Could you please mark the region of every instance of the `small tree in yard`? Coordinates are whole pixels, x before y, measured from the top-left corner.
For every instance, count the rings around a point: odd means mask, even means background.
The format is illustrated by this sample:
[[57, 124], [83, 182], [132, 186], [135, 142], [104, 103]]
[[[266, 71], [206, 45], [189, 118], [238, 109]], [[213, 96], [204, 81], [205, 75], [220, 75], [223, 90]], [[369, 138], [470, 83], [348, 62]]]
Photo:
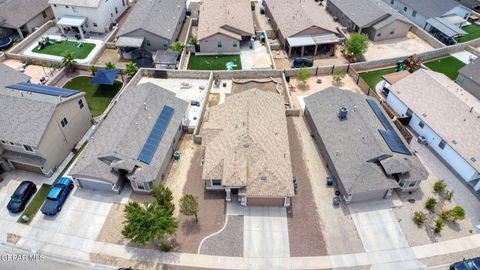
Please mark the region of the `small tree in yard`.
[[308, 70], [304, 68], [300, 68], [302, 69], [298, 70], [297, 76], [297, 80], [301, 82], [304, 86], [305, 85], [307, 80], [309, 79], [311, 75], [309, 71], [310, 70]]
[[98, 69], [94, 66], [96, 65], [91, 65], [88, 67], [88, 71], [93, 75], [91, 76], [94, 76], [97, 70]]
[[74, 66], [77, 62], [76, 63], [75, 57], [73, 53], [74, 52], [69, 51], [65, 51], [63, 54], [62, 62], [64, 67], [68, 68], [69, 70], [73, 70]]
[[117, 69], [116, 65], [112, 62], [108, 61], [110, 62], [105, 63], [105, 69], [108, 70], [115, 70]]
[[256, 6], [256, 3], [252, 1], [251, 2], [251, 9], [252, 11], [255, 10]]
[[444, 194], [445, 191], [447, 186], [443, 180], [439, 180], [434, 183], [434, 191], [440, 194]]
[[349, 38], [346, 41], [346, 53], [351, 56], [358, 57], [362, 56], [368, 49], [368, 37], [366, 34], [352, 33], [351, 33]]
[[435, 198], [431, 197], [427, 199], [425, 206], [427, 209], [433, 212], [435, 207], [437, 203], [437, 200]]
[[152, 195], [159, 206], [164, 207], [170, 207], [174, 208], [172, 192], [171, 191], [168, 187], [161, 185], [155, 185], [152, 191]]
[[455, 222], [458, 220], [464, 220], [465, 218], [465, 210], [460, 206], [458, 205], [449, 211], [449, 216], [452, 221]]
[[180, 212], [186, 216], [190, 216], [194, 215], [197, 222], [198, 222], [198, 217], [197, 215], [199, 210], [198, 206], [198, 202], [197, 198], [190, 194], [185, 194], [180, 200]]
[[132, 77], [136, 74], [138, 70], [138, 65], [137, 67], [136, 63], [131, 62], [126, 64], [125, 74]]
[[344, 71], [340, 70], [339, 71], [335, 71], [333, 74], [333, 79], [336, 83], [337, 85], [340, 84], [341, 81], [345, 78], [346, 74]]
[[177, 42], [172, 43], [169, 48], [170, 51], [178, 53], [178, 55], [182, 54], [183, 51], [185, 46], [179, 41], [175, 41]]
[[413, 219], [416, 225], [417, 224], [419, 226], [423, 225], [426, 221], [427, 219], [427, 215], [423, 212], [419, 211], [415, 211]]
[[136, 202], [128, 202], [124, 211], [125, 216], [124, 227], [122, 231], [123, 236], [137, 244], [144, 244], [148, 242], [153, 242], [163, 240], [167, 237], [172, 236], [175, 234], [178, 227], [178, 221], [173, 216], [173, 207], [161, 207], [157, 202], [149, 203], [142, 205]]
[[434, 231], [437, 235], [438, 234], [442, 231], [444, 226], [444, 222], [441, 218], [437, 218], [435, 222]]

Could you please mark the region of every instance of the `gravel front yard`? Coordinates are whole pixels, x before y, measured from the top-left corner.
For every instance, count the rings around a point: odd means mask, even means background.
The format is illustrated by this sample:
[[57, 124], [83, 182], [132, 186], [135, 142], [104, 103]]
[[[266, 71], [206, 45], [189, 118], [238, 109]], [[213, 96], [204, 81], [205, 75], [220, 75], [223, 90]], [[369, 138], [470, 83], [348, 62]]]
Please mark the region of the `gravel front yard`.
[[191, 253], [197, 253], [199, 245], [202, 239], [211, 234], [218, 231], [223, 227], [225, 220], [225, 192], [220, 192], [205, 191], [204, 183], [201, 179], [202, 168], [200, 164], [204, 152], [204, 148], [200, 147], [195, 151], [187, 176], [187, 181], [183, 190], [183, 194], [191, 194], [197, 197], [199, 201], [199, 211], [198, 216], [199, 222], [197, 223], [194, 217], [187, 217], [181, 214], [179, 217], [179, 226], [175, 240], [176, 244], [175, 251]]
[[287, 120], [290, 148], [292, 163], [293, 175], [297, 177], [298, 187], [296, 196], [293, 198], [291, 207], [287, 209], [290, 251], [290, 255], [294, 257], [299, 256], [317, 256], [326, 255], [327, 251], [322, 230], [322, 223], [318, 215], [318, 210], [315, 203], [307, 170], [303, 157], [303, 152], [301, 143], [298, 137], [299, 136], [294, 124], [291, 116]]
[[201, 254], [221, 256], [243, 257], [243, 252], [244, 248], [243, 244], [244, 234], [244, 216], [237, 216], [229, 215], [226, 227], [221, 232], [217, 234], [212, 236], [204, 241], [199, 253]]

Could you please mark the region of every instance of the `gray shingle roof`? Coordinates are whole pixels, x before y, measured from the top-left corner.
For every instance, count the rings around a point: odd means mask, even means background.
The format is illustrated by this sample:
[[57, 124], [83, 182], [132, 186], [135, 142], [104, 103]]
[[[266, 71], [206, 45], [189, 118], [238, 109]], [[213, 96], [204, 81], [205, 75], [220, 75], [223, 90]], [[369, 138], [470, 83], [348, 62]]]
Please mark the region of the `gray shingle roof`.
[[[30, 77], [5, 65], [0, 64], [0, 106], [1, 110], [0, 117], [0, 139], [17, 143], [28, 145], [35, 147], [39, 144], [48, 125], [56, 109], [57, 105], [72, 98], [61, 100], [57, 97], [9, 89], [4, 87], [8, 85], [19, 82], [26, 82], [30, 80]], [[73, 96], [83, 95], [83, 92]]]
[[338, 8], [351, 20], [358, 26], [363, 28], [364, 27], [372, 26], [372, 22], [376, 24], [385, 21], [391, 22], [396, 19], [410, 24], [409, 20], [400, 14], [381, 0], [329, 0], [330, 4], [334, 4]]
[[18, 28], [25, 24], [46, 9], [50, 7], [48, 0], [7, 0], [3, 2], [0, 2], [0, 26], [6, 26], [12, 28]]
[[479, 85], [480, 85], [480, 59], [477, 60], [465, 66], [459, 70], [459, 73], [463, 75], [463, 77], [469, 78], [471, 80], [475, 82]]
[[139, 0], [136, 4], [119, 31], [118, 36], [122, 36], [138, 29], [142, 29], [151, 33], [167, 39], [172, 40], [177, 38], [173, 36], [180, 19], [182, 18], [182, 14], [185, 10], [186, 4], [185, 0]]
[[[166, 158], [170, 159], [167, 155], [177, 131], [183, 120], [189, 104], [183, 100], [175, 97], [175, 93], [150, 83], [139, 85], [127, 88], [109, 114], [94, 134], [72, 170], [71, 175], [75, 177], [86, 177], [100, 180], [115, 184], [118, 180], [118, 174], [111, 168], [134, 170], [127, 177], [138, 182], [151, 181], [156, 179], [161, 169], [161, 165]], [[165, 105], [172, 107], [175, 111], [150, 164], [143, 163], [137, 159], [161, 111]]]
[[[340, 178], [341, 183], [349, 194], [400, 187], [394, 178], [385, 172], [391, 173], [409, 171], [405, 174], [401, 174], [400, 178], [412, 181], [424, 180], [429, 175], [416, 156], [400, 154], [391, 151], [378, 130], [384, 128], [367, 102], [367, 99], [375, 99], [350, 91], [331, 87], [305, 98], [306, 109], [313, 120], [313, 129], [317, 130], [324, 145], [327, 153], [331, 160]], [[340, 121], [337, 114], [341, 105], [347, 106], [349, 110], [347, 120]], [[395, 131], [399, 134], [398, 130], [394, 127]], [[409, 145], [401, 138], [407, 146]]]
[[444, 15], [448, 11], [452, 9], [457, 6], [461, 6], [459, 3], [453, 0], [396, 0], [403, 3], [418, 12], [417, 13], [425, 15], [428, 18], [434, 17], [438, 17]]

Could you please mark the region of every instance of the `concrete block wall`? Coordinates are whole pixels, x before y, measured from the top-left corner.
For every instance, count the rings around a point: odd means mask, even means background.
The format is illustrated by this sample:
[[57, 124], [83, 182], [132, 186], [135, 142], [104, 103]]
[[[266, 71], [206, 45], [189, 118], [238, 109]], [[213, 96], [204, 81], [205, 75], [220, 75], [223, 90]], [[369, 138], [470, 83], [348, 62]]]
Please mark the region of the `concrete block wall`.
[[415, 34], [430, 45], [435, 48], [439, 48], [446, 47], [446, 45], [441, 42], [437, 39], [421, 28], [414, 24], [412, 24], [410, 31]]

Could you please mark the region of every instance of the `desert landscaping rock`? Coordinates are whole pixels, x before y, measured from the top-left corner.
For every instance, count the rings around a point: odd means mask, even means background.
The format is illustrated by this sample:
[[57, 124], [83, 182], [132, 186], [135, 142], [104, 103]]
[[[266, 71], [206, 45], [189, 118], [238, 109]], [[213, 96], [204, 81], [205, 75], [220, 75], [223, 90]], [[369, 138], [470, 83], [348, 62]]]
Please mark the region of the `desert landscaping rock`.
[[200, 254], [213, 255], [224, 256], [243, 257], [243, 242], [244, 220], [244, 216], [235, 216], [231, 215], [233, 216], [228, 216], [227, 221], [226, 227], [222, 231], [217, 234], [210, 237], [205, 240], [200, 248], [199, 252]]

